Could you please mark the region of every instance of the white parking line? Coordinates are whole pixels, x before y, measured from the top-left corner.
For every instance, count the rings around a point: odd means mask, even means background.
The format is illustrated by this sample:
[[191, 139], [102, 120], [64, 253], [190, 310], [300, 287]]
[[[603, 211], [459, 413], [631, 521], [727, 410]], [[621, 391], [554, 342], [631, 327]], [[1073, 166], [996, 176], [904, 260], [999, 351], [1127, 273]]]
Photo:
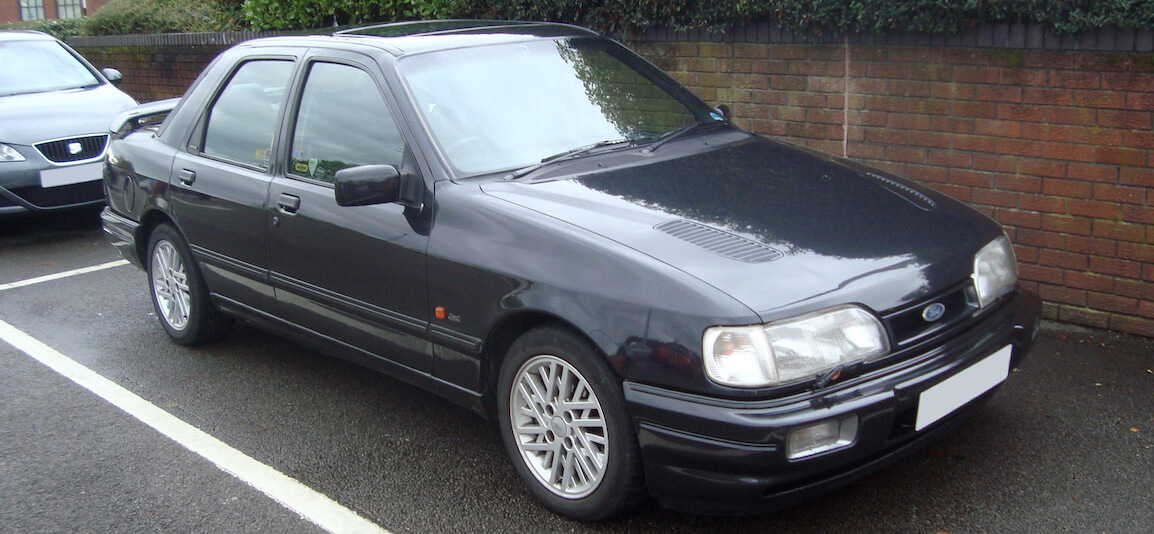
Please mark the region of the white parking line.
[[128, 260], [121, 260], [69, 271], [38, 277], [16, 282], [5, 284], [0, 284], [0, 291], [31, 285], [44, 282], [102, 270], [129, 264]]
[[[0, 339], [100, 397], [191, 451], [197, 454], [328, 532], [389, 534], [384, 529], [320, 493], [233, 448], [225, 443], [172, 415], [0, 319]], [[120, 261], [93, 267], [0, 286], [1, 290], [117, 266]]]

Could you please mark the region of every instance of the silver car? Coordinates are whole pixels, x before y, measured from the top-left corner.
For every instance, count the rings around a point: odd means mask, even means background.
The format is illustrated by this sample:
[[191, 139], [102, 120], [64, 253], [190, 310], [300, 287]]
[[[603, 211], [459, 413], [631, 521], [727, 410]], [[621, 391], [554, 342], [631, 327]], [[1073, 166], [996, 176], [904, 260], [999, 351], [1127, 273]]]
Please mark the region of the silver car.
[[0, 31], [0, 216], [72, 208], [103, 203], [102, 162], [107, 144], [109, 123], [118, 112], [136, 104], [135, 100], [114, 86], [123, 77], [114, 69], [97, 70], [76, 52], [55, 38], [39, 32], [21, 31]]

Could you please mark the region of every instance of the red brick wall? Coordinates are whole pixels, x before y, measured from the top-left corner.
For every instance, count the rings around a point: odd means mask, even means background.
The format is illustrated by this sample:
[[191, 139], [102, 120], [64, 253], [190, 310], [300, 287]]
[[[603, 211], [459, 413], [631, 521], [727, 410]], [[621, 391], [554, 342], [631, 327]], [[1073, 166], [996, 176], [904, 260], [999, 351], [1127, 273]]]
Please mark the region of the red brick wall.
[[642, 42], [633, 46], [711, 103], [730, 105], [737, 123], [752, 131], [862, 160], [922, 182], [976, 206], [1005, 225], [1016, 247], [1024, 285], [1038, 291], [1046, 302], [1045, 317], [1073, 323], [1154, 336], [1154, 163], [1150, 151], [1154, 146], [1154, 53], [1083, 52], [922, 46], [830, 45], [687, 42]]
[[[731, 105], [736, 123], [752, 131], [863, 160], [927, 184], [974, 205], [1006, 225], [1018, 253], [1023, 283], [1043, 295], [1046, 318], [1154, 337], [1154, 163], [1150, 154], [1154, 141], [1154, 33], [1103, 34], [1090, 43], [1010, 28], [954, 38], [910, 38], [919, 44], [870, 45], [867, 38], [854, 38], [847, 44], [773, 43], [775, 35], [763, 28], [725, 37], [736, 42], [715, 42], [666, 31], [631, 45], [711, 103]], [[127, 78], [121, 86], [141, 101], [178, 96], [223, 45], [129, 47], [69, 41], [98, 66], [119, 67]], [[1015, 36], [1017, 47], [992, 49], [988, 44], [1000, 35]], [[1127, 52], [1080, 52], [1061, 49], [1118, 48], [1117, 43], [1131, 46]]]
[[237, 43], [258, 37], [276, 35], [280, 32], [258, 32], [246, 31], [241, 32], [71, 37], [65, 41], [98, 68], [111, 67], [120, 71], [124, 76], [120, 88], [141, 102], [145, 102], [181, 96], [200, 73], [220, 52]]
[[16, 22], [20, 20], [19, 0], [0, 0], [0, 23]]
[[176, 46], [156, 47], [77, 47], [73, 47], [97, 68], [111, 67], [120, 71], [125, 76], [119, 87], [140, 102], [146, 102], [181, 96], [212, 59], [228, 46], [222, 45]]

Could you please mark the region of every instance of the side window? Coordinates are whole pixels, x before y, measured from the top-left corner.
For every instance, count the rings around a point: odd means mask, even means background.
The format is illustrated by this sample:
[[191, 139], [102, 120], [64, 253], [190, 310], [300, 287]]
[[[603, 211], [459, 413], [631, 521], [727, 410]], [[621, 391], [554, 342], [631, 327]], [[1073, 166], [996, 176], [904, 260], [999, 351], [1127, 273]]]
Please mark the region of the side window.
[[264, 170], [268, 168], [270, 152], [277, 124], [276, 119], [293, 67], [292, 61], [274, 60], [258, 60], [245, 63], [235, 72], [209, 111], [204, 143], [203, 154], [258, 167]]
[[311, 66], [302, 95], [293, 137], [289, 173], [331, 183], [336, 172], [341, 169], [360, 165], [387, 164], [400, 167], [404, 151], [404, 140], [376, 84], [368, 73], [358, 68], [342, 64], [317, 62]]

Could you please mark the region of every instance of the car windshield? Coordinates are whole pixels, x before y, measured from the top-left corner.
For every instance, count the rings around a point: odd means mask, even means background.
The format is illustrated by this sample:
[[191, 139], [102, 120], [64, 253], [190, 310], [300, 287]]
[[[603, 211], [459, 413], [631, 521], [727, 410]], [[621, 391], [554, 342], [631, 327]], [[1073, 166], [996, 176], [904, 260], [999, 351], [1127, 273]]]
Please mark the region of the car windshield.
[[723, 121], [709, 107], [663, 73], [614, 42], [598, 38], [579, 38], [553, 41], [538, 41], [449, 50], [412, 56], [399, 62], [399, 69], [434, 138], [457, 175], [464, 177], [523, 168], [581, 147], [620, 147], [658, 139], [661, 135], [700, 122]]
[[101, 83], [91, 70], [79, 61], [58, 42], [48, 41], [8, 41], [0, 42], [0, 95], [9, 95], [44, 92], [93, 86]]

